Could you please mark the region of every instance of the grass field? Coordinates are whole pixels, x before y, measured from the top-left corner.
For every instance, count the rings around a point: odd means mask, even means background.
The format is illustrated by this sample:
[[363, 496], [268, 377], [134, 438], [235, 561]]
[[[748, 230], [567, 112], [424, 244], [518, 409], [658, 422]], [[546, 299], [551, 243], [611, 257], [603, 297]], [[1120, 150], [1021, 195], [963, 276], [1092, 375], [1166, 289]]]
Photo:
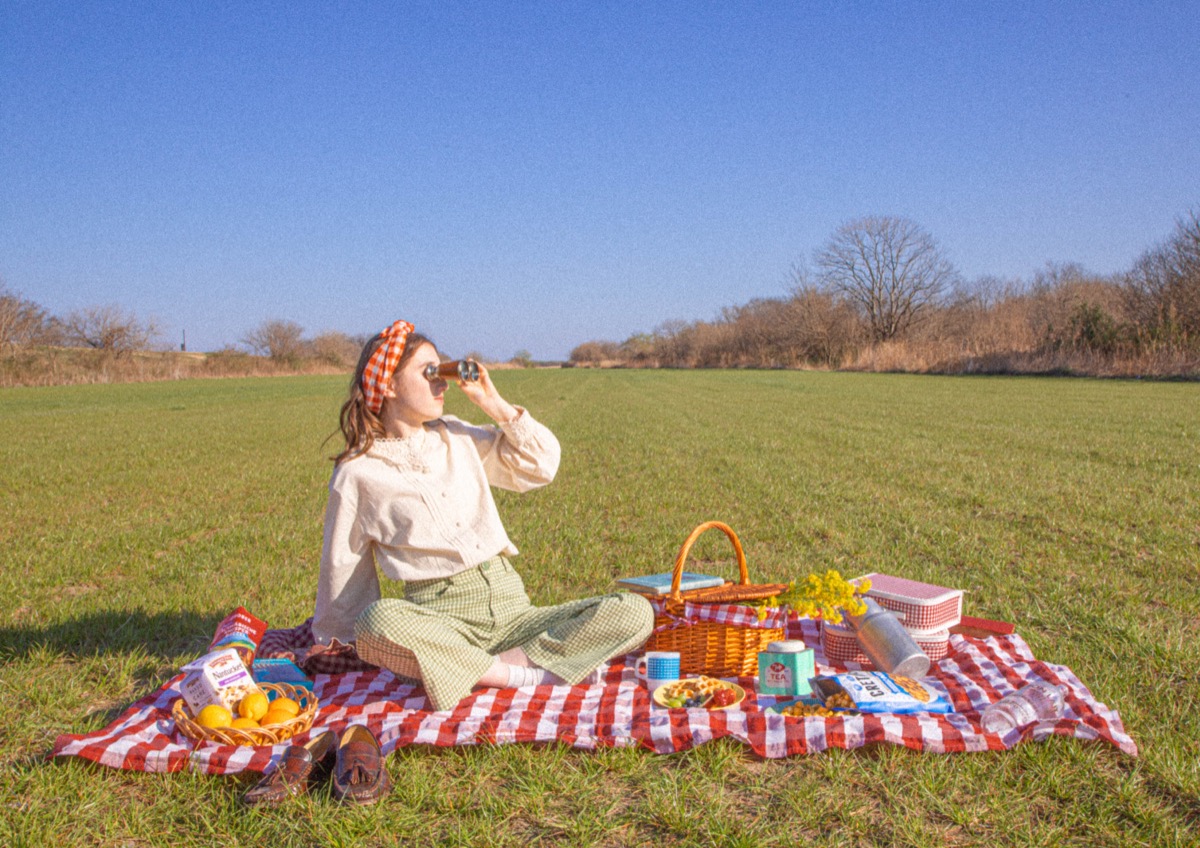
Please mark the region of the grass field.
[[[848, 575], [880, 570], [967, 589], [967, 614], [1011, 620], [1041, 659], [1070, 666], [1100, 700], [1117, 708], [1142, 754], [1135, 760], [1104, 744], [1057, 739], [999, 754], [939, 756], [886, 747], [776, 761], [758, 761], [737, 743], [718, 743], [666, 758], [638, 750], [583, 752], [548, 745], [398, 750], [388, 761], [398, 789], [376, 808], [344, 809], [322, 792], [282, 809], [246, 815], [236, 803], [247, 779], [125, 773], [44, 759], [57, 733], [96, 730], [204, 650], [217, 620], [240, 603], [278, 627], [299, 623], [311, 613], [333, 429], [346, 378], [305, 377], [0, 390], [0, 845], [796, 845], [1197, 845], [1200, 833], [1200, 389], [1195, 384], [1022, 378], [952, 378], [796, 372], [568, 371], [500, 372], [500, 389], [552, 427], [564, 445], [564, 466], [550, 488], [498, 500], [534, 601], [554, 602], [607, 589], [615, 576], [666, 569], [691, 526], [710, 517], [731, 523], [745, 544], [753, 579], [784, 579], [832, 566]], [[730, 569], [723, 537], [707, 533], [694, 552], [716, 569]], [[479, 420], [457, 396], [449, 411]]]

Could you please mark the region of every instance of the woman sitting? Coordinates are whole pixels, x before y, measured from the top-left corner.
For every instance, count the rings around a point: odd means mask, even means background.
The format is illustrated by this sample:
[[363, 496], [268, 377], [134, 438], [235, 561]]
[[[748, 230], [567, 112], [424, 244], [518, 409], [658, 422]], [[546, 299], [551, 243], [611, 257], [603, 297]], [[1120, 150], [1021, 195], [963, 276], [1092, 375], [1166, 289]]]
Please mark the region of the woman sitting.
[[[330, 484], [313, 630], [318, 646], [353, 641], [361, 659], [423, 683], [435, 710], [451, 709], [475, 687], [510, 687], [551, 683], [578, 684], [611, 658], [639, 647], [649, 636], [655, 616], [647, 600], [632, 593], [615, 593], [549, 607], [534, 607], [509, 559], [518, 553], [501, 522], [490, 486], [523, 493], [551, 482], [558, 468], [561, 446], [548, 428], [502, 398], [482, 365], [478, 381], [455, 381], [464, 394], [499, 426], [475, 426], [442, 413], [447, 381], [425, 371], [441, 361], [434, 344], [400, 320], [365, 346], [339, 421], [346, 446], [338, 456]], [[404, 581], [405, 597], [381, 599], [376, 569], [389, 579]]]

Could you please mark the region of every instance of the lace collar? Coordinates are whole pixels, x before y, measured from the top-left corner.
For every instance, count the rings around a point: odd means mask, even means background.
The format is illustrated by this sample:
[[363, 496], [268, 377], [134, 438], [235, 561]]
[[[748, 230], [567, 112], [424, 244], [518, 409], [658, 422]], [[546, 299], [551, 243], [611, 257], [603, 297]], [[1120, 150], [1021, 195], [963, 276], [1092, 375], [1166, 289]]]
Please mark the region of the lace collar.
[[428, 430], [421, 430], [409, 436], [400, 438], [376, 438], [367, 454], [401, 470], [429, 471], [429, 467], [424, 461], [422, 456], [429, 438]]

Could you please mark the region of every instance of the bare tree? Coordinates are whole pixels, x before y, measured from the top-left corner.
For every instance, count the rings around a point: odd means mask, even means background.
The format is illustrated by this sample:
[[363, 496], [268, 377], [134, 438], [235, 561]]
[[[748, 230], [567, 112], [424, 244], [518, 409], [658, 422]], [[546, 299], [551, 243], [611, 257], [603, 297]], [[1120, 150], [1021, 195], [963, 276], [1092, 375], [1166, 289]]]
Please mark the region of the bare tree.
[[334, 331], [328, 331], [317, 336], [307, 345], [314, 357], [335, 366], [353, 368], [357, 361], [363, 345], [345, 333]]
[[0, 282], [0, 352], [15, 350], [16, 348], [47, 341], [54, 322], [43, 308], [34, 302], [9, 290]]
[[617, 361], [620, 357], [620, 347], [616, 342], [600, 340], [593, 340], [582, 343], [570, 351], [569, 361], [576, 364], [599, 364]]
[[267, 356], [274, 360], [296, 360], [304, 353], [303, 327], [291, 321], [273, 319], [266, 321], [250, 332], [243, 338], [243, 342], [260, 355]]
[[1124, 276], [1124, 291], [1128, 307], [1139, 327], [1164, 340], [1194, 340], [1200, 337], [1200, 211], [1193, 211], [1178, 221], [1174, 234], [1164, 243], [1148, 251], [1139, 258], [1131, 271]]
[[63, 329], [67, 341], [77, 345], [120, 354], [147, 348], [159, 335], [158, 327], [153, 320], [142, 321], [131, 312], [115, 305], [88, 307], [71, 313], [64, 322]]
[[930, 235], [911, 220], [893, 217], [867, 217], [842, 225], [815, 257], [821, 282], [830, 289], [846, 296], [864, 312], [873, 341], [890, 340], [903, 333], [958, 280], [958, 272], [943, 255]]

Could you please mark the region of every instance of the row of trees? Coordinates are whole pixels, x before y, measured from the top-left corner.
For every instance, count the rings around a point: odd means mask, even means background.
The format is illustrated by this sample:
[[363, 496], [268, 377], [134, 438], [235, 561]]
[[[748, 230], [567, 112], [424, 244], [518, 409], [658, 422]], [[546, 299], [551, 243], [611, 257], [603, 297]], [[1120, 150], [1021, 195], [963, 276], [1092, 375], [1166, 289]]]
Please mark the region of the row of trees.
[[[106, 352], [120, 357], [136, 351], [152, 349], [161, 341], [161, 333], [155, 321], [142, 319], [130, 311], [117, 306], [94, 306], [75, 311], [64, 317], [54, 316], [36, 302], [10, 291], [0, 283], [0, 355], [34, 347], [74, 347]], [[311, 338], [305, 337], [303, 327], [291, 321], [267, 320], [240, 340], [253, 353], [285, 365], [295, 365], [305, 360], [314, 360], [340, 367], [353, 366], [366, 337], [354, 337], [338, 332], [326, 332]], [[236, 349], [228, 348], [223, 353], [235, 353]]]
[[73, 346], [122, 353], [143, 349], [152, 344], [160, 334], [154, 322], [142, 320], [132, 313], [117, 306], [95, 306], [75, 311], [63, 318], [52, 315], [37, 303], [10, 291], [0, 283], [0, 353], [10, 353], [20, 348], [36, 346]]
[[[131, 312], [116, 306], [96, 306], [78, 310], [62, 318], [53, 315], [34, 301], [12, 292], [0, 284], [0, 355], [11, 354], [21, 349], [75, 347], [108, 353], [120, 358], [136, 351], [153, 349], [162, 338], [154, 320], [142, 320]], [[300, 324], [288, 320], [270, 319], [251, 330], [240, 341], [244, 348], [227, 347], [217, 353], [226, 360], [247, 356], [245, 350], [279, 368], [330, 366], [341, 369], [353, 368], [368, 337], [328, 330], [310, 338]], [[509, 362], [528, 368], [535, 364], [527, 351], [518, 351]], [[477, 359], [485, 358], [476, 353], [469, 355]]]
[[1176, 362], [1190, 362], [1200, 351], [1200, 217], [1194, 212], [1180, 219], [1169, 238], [1144, 253], [1126, 273], [1099, 277], [1074, 264], [1049, 265], [1027, 281], [984, 278], [967, 284], [927, 232], [909, 219], [872, 216], [845, 224], [814, 255], [812, 272], [805, 265], [794, 270], [790, 295], [727, 308], [713, 321], [672, 321], [621, 342], [589, 341], [571, 351], [573, 364], [648, 367], [872, 367], [881, 351], [890, 351], [893, 367], [910, 370], [1021, 370], [1021, 363], [1067, 355], [1135, 359], [1171, 354]]

